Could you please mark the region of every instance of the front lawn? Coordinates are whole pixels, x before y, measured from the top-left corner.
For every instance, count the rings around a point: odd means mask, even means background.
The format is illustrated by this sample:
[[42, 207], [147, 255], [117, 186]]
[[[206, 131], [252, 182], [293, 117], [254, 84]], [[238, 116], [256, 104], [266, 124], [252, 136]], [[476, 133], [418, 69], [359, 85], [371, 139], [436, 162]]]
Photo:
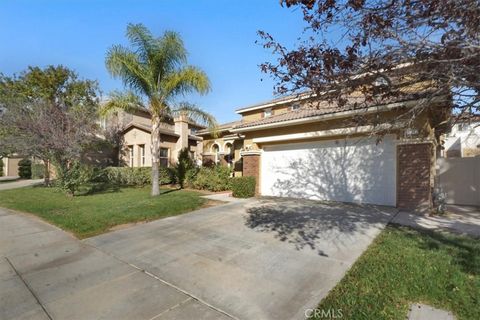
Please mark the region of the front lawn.
[[84, 196], [69, 197], [54, 188], [33, 187], [0, 191], [0, 206], [34, 214], [66, 230], [70, 231], [80, 238], [89, 237], [106, 231], [114, 226], [141, 221], [147, 221], [188, 212], [203, 206], [207, 202], [198, 192], [168, 189], [163, 189], [161, 195], [157, 197], [149, 197], [150, 187], [140, 188], [121, 188]]
[[480, 240], [469, 237], [435, 232], [424, 232], [402, 227], [389, 226], [374, 242], [355, 264], [342, 280], [318, 306], [319, 312], [338, 312], [340, 308], [344, 319], [405, 319], [408, 312], [409, 305], [413, 302], [420, 302], [451, 311], [460, 319], [480, 319]]

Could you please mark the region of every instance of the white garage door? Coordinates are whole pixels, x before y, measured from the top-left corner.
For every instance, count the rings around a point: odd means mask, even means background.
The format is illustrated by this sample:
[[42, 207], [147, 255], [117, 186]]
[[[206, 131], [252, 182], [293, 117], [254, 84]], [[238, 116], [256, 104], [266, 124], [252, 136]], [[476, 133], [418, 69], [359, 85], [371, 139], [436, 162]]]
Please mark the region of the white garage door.
[[261, 195], [288, 197], [292, 197], [349, 202], [358, 202], [394, 206], [396, 201], [396, 150], [394, 136], [387, 136], [377, 145], [374, 139], [366, 138], [347, 139], [265, 146], [261, 159]]

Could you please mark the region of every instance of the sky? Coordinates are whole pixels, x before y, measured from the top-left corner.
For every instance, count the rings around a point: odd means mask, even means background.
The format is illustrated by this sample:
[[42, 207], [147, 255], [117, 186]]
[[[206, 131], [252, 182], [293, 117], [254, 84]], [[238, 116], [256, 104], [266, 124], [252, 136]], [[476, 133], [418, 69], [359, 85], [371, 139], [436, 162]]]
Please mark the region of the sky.
[[207, 96], [191, 95], [184, 98], [215, 115], [219, 123], [238, 119], [235, 109], [274, 98], [273, 86], [275, 82], [270, 76], [262, 73], [258, 65], [275, 57], [255, 41], [260, 39], [257, 34], [258, 29], [270, 32], [277, 40], [289, 46], [294, 45], [304, 26], [300, 11], [281, 7], [278, 0], [150, 0], [0, 0], [0, 73], [8, 75], [20, 72], [30, 66], [64, 65], [74, 70], [83, 78], [98, 80], [104, 96], [113, 90], [123, 90], [122, 81], [111, 78], [104, 65], [105, 54], [109, 47], [115, 44], [126, 44], [125, 31], [127, 23], [142, 23], [159, 37], [166, 29], [179, 32], [189, 53], [189, 63], [203, 69], [210, 78], [212, 89]]

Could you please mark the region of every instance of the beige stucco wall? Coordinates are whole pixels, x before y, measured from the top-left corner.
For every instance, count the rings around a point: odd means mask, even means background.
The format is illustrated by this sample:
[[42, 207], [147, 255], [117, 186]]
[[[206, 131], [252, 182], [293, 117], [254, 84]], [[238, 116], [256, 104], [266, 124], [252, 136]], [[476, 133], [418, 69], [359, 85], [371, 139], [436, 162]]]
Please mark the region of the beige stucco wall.
[[18, 176], [18, 163], [23, 159], [21, 158], [3, 158], [4, 168], [3, 167], [4, 172], [4, 176]]

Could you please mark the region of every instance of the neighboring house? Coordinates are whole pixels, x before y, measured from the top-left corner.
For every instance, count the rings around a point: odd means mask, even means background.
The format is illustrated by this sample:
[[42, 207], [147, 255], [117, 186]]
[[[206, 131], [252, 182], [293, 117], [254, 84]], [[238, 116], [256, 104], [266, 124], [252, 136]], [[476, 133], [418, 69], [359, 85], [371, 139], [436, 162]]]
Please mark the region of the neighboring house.
[[444, 150], [442, 151], [442, 155], [447, 158], [458, 157], [465, 157], [480, 156], [480, 115], [474, 119], [453, 119], [454, 124], [451, 127], [451, 131], [444, 135]]
[[8, 157], [2, 158], [3, 164], [3, 176], [9, 177], [13, 177], [18, 176], [18, 167], [19, 169], [18, 163], [23, 159], [22, 157], [18, 157], [12, 156], [13, 157]]
[[[106, 120], [102, 125], [107, 130], [119, 130], [121, 137], [119, 155], [121, 165], [132, 167], [148, 167], [152, 165], [151, 146], [151, 114], [146, 110], [140, 110], [133, 113], [128, 113], [120, 111], [115, 114]], [[192, 158], [199, 162], [201, 162], [202, 138], [196, 135], [197, 130], [205, 129], [204, 127], [194, 123], [185, 117], [179, 117], [163, 123], [162, 122], [160, 153], [160, 166], [167, 167], [175, 163], [179, 151], [184, 148], [189, 148]]]
[[[214, 137], [207, 129], [198, 133], [204, 137], [204, 161], [242, 163], [242, 175], [257, 177], [257, 194], [265, 196], [298, 197], [310, 199], [368, 203], [406, 208], [426, 209], [431, 207], [435, 171], [434, 166], [440, 132], [435, 131], [436, 125], [447, 118], [450, 111], [450, 100], [446, 97], [439, 97], [432, 102], [431, 107], [444, 109], [445, 119], [434, 119], [428, 110], [416, 116], [413, 126], [407, 127], [396, 120], [417, 104], [420, 98], [408, 94], [394, 102], [357, 108], [352, 101], [341, 107], [327, 102], [320, 102], [313, 96], [305, 94], [277, 99], [243, 108], [235, 111], [241, 116], [241, 120], [220, 126], [219, 133]], [[370, 133], [381, 128], [387, 133], [380, 142]], [[353, 117], [363, 117], [365, 125], [352, 122]], [[374, 127], [368, 124], [374, 122], [378, 124]]]

